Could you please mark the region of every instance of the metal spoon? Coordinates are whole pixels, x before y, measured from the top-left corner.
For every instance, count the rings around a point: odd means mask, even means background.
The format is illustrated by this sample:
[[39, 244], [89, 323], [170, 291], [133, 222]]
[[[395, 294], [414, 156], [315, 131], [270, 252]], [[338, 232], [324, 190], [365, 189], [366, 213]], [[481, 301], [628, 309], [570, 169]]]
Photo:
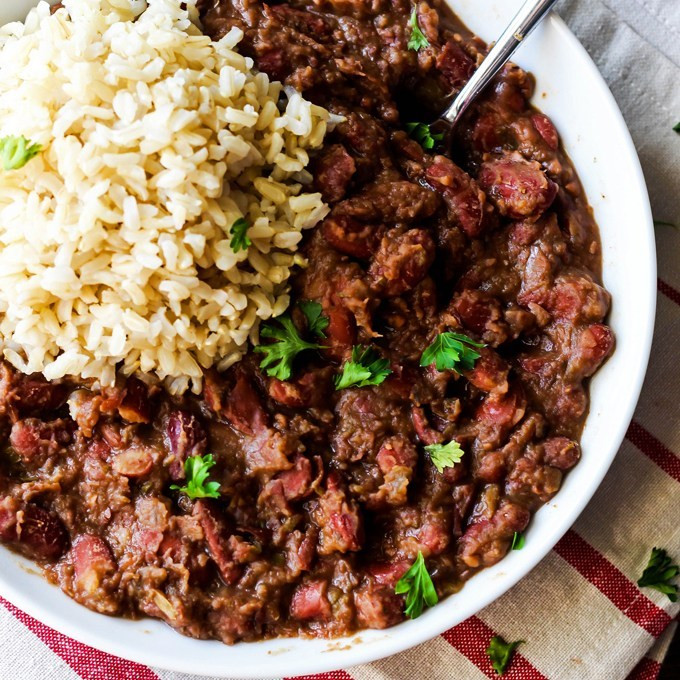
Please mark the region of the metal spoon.
[[522, 42], [543, 19], [558, 0], [527, 0], [494, 45], [480, 65], [446, 110], [431, 127], [435, 131], [450, 134], [451, 130], [459, 121], [472, 102], [486, 87], [493, 78], [509, 59]]

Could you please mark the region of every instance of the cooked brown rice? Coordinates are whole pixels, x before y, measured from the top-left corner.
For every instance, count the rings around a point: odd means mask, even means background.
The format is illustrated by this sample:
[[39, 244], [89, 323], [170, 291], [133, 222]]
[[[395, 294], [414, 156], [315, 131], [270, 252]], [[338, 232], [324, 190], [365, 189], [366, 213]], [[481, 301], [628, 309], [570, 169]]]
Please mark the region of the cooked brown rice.
[[[181, 10], [180, 0], [150, 0], [145, 11], [140, 0], [63, 0], [64, 8], [52, 15], [44, 1], [25, 20], [0, 28], [0, 137], [21, 134], [44, 149], [21, 169], [0, 173], [0, 345], [7, 360], [24, 372], [41, 371], [50, 379], [72, 374], [113, 384], [116, 371], [154, 373], [174, 391], [201, 390], [202, 367], [225, 367], [238, 360], [249, 337], [256, 339], [259, 321], [281, 313], [289, 303], [286, 285], [303, 229], [313, 226], [328, 212], [318, 193], [306, 193], [308, 150], [321, 146], [330, 115], [252, 68], [252, 61], [234, 50], [243, 34], [235, 28], [216, 44], [199, 32], [194, 1]], [[238, 217], [247, 218], [252, 246], [235, 254], [230, 245], [230, 228]]]

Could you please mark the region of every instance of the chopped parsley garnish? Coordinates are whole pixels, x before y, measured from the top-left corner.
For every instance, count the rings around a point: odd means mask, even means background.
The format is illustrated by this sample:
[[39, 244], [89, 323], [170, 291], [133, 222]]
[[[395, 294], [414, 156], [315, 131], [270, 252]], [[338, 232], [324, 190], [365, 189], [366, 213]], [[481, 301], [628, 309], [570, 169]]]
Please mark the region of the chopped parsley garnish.
[[673, 128], [673, 129], [676, 133], [680, 134], [680, 122], [678, 122]]
[[426, 150], [430, 150], [434, 148], [435, 144], [444, 140], [444, 133], [432, 133], [430, 125], [419, 122], [410, 122], [406, 123], [405, 127], [410, 136], [416, 141]]
[[522, 533], [515, 532], [512, 541], [511, 546], [511, 550], [520, 550], [524, 547], [525, 543], [525, 535]]
[[42, 150], [42, 146], [39, 144], [32, 143], [23, 136], [18, 137], [14, 136], [7, 136], [0, 139], [0, 156], [3, 168], [6, 171], [20, 169]]
[[325, 338], [326, 336], [324, 332], [329, 324], [329, 317], [322, 315], [322, 307], [320, 303], [314, 301], [304, 300], [297, 303], [299, 307], [305, 315], [307, 322], [307, 326], [310, 333], [320, 338]]
[[430, 459], [440, 474], [446, 468], [453, 467], [456, 463], [460, 463], [464, 452], [456, 440], [453, 440], [446, 444], [432, 444], [424, 447], [426, 451], [430, 454]]
[[382, 358], [373, 348], [366, 348], [361, 345], [355, 345], [352, 350], [351, 360], [344, 363], [341, 374], [336, 376], [335, 383], [336, 390], [344, 389], [352, 386], [359, 387], [381, 384], [392, 372], [389, 366], [389, 360]]
[[205, 498], [219, 498], [220, 495], [219, 490], [220, 484], [215, 481], [207, 481], [210, 469], [216, 464], [212, 453], [205, 456], [198, 455], [187, 458], [184, 466], [187, 484], [185, 486], [173, 485], [169, 488], [185, 493], [190, 499]]
[[265, 369], [267, 375], [284, 381], [289, 379], [292, 373], [292, 367], [293, 361], [298, 354], [307, 349], [322, 349], [321, 345], [307, 342], [301, 338], [291, 318], [286, 314], [276, 319], [279, 325], [275, 325], [271, 322], [263, 326], [260, 333], [261, 337], [274, 339], [277, 341], [267, 344], [261, 344], [255, 347], [253, 351], [265, 354], [260, 364], [261, 368]]
[[503, 675], [513, 656], [516, 648], [525, 641], [521, 640], [508, 643], [500, 636], [495, 636], [491, 638], [489, 646], [486, 651], [494, 669], [499, 675]]
[[665, 549], [653, 548], [647, 565], [637, 583], [638, 587], [648, 587], [656, 590], [666, 595], [671, 602], [677, 602], [679, 589], [677, 584], [670, 582], [680, 574], [680, 567], [672, 562]]
[[241, 250], [247, 250], [248, 247], [252, 245], [251, 239], [247, 236], [247, 232], [250, 227], [250, 225], [245, 218], [241, 217], [236, 220], [230, 229], [230, 233], [232, 237], [229, 245], [236, 254]]
[[419, 551], [416, 559], [409, 569], [395, 585], [395, 594], [406, 594], [406, 607], [404, 612], [409, 618], [414, 619], [420, 616], [423, 610], [424, 606], [431, 607], [438, 603], [438, 597], [432, 579], [426, 568], [425, 561], [421, 552]]
[[409, 20], [409, 24], [412, 29], [410, 38], [407, 45], [407, 48], [416, 52], [423, 48], [429, 47], [430, 43], [420, 28], [418, 22], [417, 10], [414, 6]]
[[474, 341], [466, 335], [452, 332], [445, 332], [439, 334], [435, 340], [423, 353], [421, 357], [420, 366], [427, 366], [434, 362], [438, 371], [451, 370], [459, 373], [473, 369], [476, 361], [481, 355], [477, 350], [485, 345]]

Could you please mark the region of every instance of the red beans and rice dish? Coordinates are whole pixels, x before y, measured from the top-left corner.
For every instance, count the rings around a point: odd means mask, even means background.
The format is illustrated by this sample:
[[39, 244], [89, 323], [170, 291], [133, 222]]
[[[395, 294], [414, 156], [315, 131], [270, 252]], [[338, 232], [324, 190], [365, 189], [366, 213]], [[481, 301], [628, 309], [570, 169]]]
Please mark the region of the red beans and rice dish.
[[[510, 64], [460, 127], [451, 153], [407, 132], [406, 122], [431, 120], [472, 74], [487, 48], [436, 0], [417, 3], [417, 19], [429, 47], [409, 50], [412, 5], [405, 0], [298, 0], [270, 4], [254, 0], [204, 0], [200, 5], [205, 30], [217, 40], [235, 25], [246, 33], [240, 48], [262, 72], [297, 89], [308, 99], [343, 117], [313, 162], [314, 183], [333, 210], [307, 237], [301, 250], [310, 263], [293, 277], [292, 321], [301, 337], [317, 343], [297, 301], [317, 302], [328, 321], [320, 348], [297, 356], [290, 379], [280, 380], [261, 368], [262, 354], [253, 352], [224, 373], [207, 372], [202, 396], [173, 397], [135, 377], [98, 391], [72, 381], [49, 381], [2, 366], [0, 380], [3, 450], [0, 460], [0, 541], [42, 564], [48, 577], [82, 605], [110, 615], [158, 617], [186, 635], [232, 642], [280, 636], [339, 636], [364, 628], [385, 628], [404, 620], [404, 598], [394, 587], [421, 553], [440, 599], [459, 590], [470, 576], [504, 558], [515, 536], [526, 530], [533, 512], [557, 494], [564, 474], [580, 460], [579, 436], [588, 410], [587, 382], [613, 349], [614, 338], [605, 321], [611, 299], [600, 283], [601, 256], [598, 231], [579, 180], [550, 119], [528, 104], [535, 85], [530, 75]], [[459, 371], [420, 365], [423, 352], [443, 333], [461, 333], [480, 345], [473, 365]], [[335, 378], [359, 344], [387, 361], [390, 373], [382, 383], [336, 389]], [[187, 459], [213, 455], [210, 479], [219, 484], [218, 498], [192, 498], [176, 489], [186, 483]], [[436, 466], [425, 448], [456, 441], [464, 453], [456, 465]]]

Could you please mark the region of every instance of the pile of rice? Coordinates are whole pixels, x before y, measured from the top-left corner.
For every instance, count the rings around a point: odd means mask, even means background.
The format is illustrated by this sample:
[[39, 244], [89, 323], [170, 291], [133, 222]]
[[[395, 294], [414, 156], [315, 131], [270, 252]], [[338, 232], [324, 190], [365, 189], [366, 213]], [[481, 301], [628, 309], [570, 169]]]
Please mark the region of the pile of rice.
[[[23, 372], [42, 372], [49, 380], [71, 375], [113, 385], [116, 372], [154, 374], [176, 393], [201, 390], [202, 366], [225, 368], [240, 358], [249, 339], [256, 341], [259, 321], [280, 314], [289, 304], [286, 281], [301, 257], [295, 253], [304, 229], [312, 227], [329, 212], [318, 193], [307, 193], [309, 150], [321, 146], [331, 115], [252, 69], [252, 60], [234, 51], [243, 34], [235, 27], [217, 44], [200, 33], [194, 0], [63, 0], [64, 7], [51, 16], [48, 4], [42, 1], [25, 21], [0, 28], [0, 137], [22, 135], [44, 150], [19, 170], [0, 172], [0, 347], [6, 359]], [[235, 253], [230, 246], [232, 224], [243, 216], [250, 224], [251, 247]]]

